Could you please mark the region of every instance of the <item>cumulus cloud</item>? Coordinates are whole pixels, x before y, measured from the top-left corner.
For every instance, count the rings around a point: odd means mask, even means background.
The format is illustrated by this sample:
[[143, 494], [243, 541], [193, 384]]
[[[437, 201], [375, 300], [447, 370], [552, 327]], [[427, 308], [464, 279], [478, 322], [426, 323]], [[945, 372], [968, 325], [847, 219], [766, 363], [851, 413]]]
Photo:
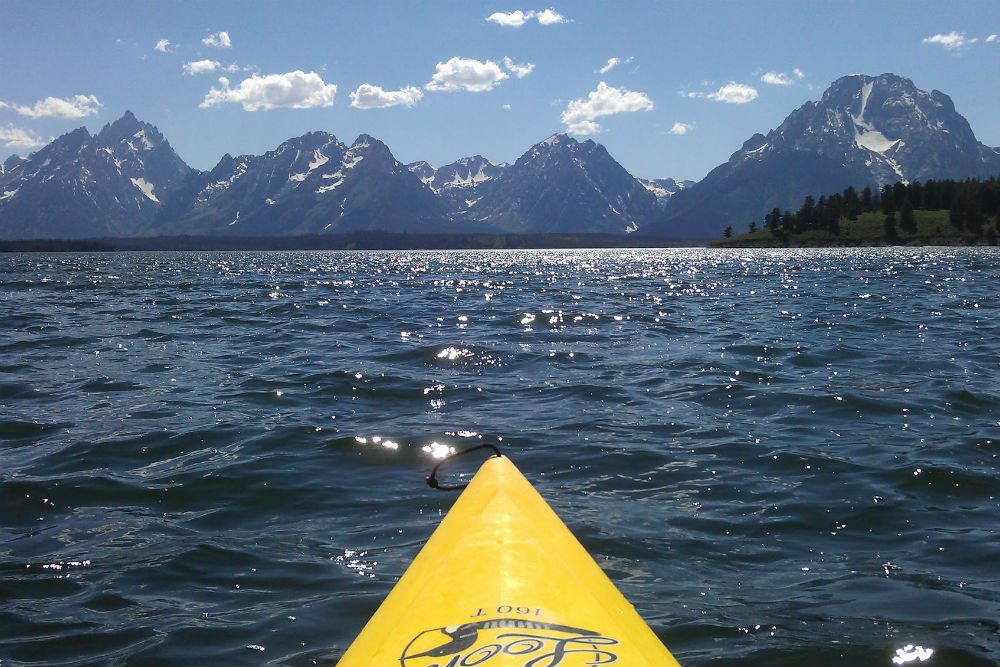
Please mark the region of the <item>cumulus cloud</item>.
[[799, 68], [794, 68], [793, 70], [793, 74], [794, 74], [796, 78], [800, 80], [805, 78], [806, 75], [804, 71]]
[[578, 98], [570, 101], [560, 118], [570, 133], [584, 135], [594, 134], [600, 131], [600, 126], [594, 119], [601, 117], [621, 113], [653, 110], [654, 106], [653, 102], [645, 93], [609, 86], [602, 80], [595, 90], [590, 92], [586, 98]]
[[686, 134], [695, 127], [695, 123], [691, 122], [684, 122], [676, 121], [670, 129], [670, 133], [677, 136], [682, 136]]
[[549, 25], [560, 24], [569, 22], [567, 18], [554, 10], [554, 9], [549, 8], [535, 13], [536, 20], [542, 25]]
[[795, 81], [791, 75], [781, 72], [768, 71], [760, 77], [760, 81], [766, 84], [772, 85], [787, 86], [792, 85]]
[[349, 94], [352, 107], [362, 109], [386, 108], [400, 105], [408, 107], [412, 107], [423, 98], [423, 92], [416, 87], [408, 86], [396, 91], [387, 91], [376, 85], [365, 83], [359, 86], [357, 90]]
[[172, 48], [175, 45], [168, 39], [161, 39], [154, 45], [154, 50], [164, 53], [173, 53]]
[[298, 70], [287, 73], [260, 76], [255, 74], [244, 80], [235, 88], [230, 86], [230, 81], [224, 77], [219, 78], [220, 88], [212, 88], [199, 105], [200, 108], [208, 108], [227, 103], [238, 103], [247, 111], [268, 110], [276, 108], [286, 108], [301, 109], [332, 106], [337, 89], [336, 84], [326, 84], [317, 73]]
[[758, 96], [758, 91], [752, 87], [744, 84], [729, 82], [714, 93], [694, 92], [681, 93], [688, 98], [698, 98], [731, 104], [745, 104], [754, 101]]
[[615, 67], [621, 64], [621, 59], [617, 57], [611, 57], [607, 62], [601, 69], [600, 67], [599, 73], [603, 74], [608, 72]]
[[922, 40], [922, 44], [934, 44], [939, 45], [948, 50], [953, 51], [962, 49], [978, 41], [976, 38], [970, 38], [963, 32], [952, 31], [946, 34], [937, 34], [927, 37]]
[[0, 109], [8, 108], [23, 116], [35, 118], [56, 117], [71, 119], [76, 119], [96, 114], [98, 109], [103, 106], [94, 95], [76, 95], [68, 98], [48, 97], [37, 102], [32, 106], [20, 105], [0, 102]]
[[498, 64], [488, 60], [484, 62], [473, 59], [454, 57], [445, 62], [438, 62], [432, 80], [423, 87], [427, 90], [438, 92], [453, 92], [457, 91], [480, 92], [487, 92], [509, 77]]
[[551, 25], [563, 23], [567, 23], [568, 19], [553, 9], [549, 8], [541, 11], [528, 11], [516, 10], [509, 12], [496, 12], [487, 17], [486, 21], [495, 23], [501, 26], [518, 28], [523, 26], [527, 22], [531, 20], [535, 20], [542, 25]]
[[44, 144], [43, 140], [36, 134], [32, 131], [19, 128], [10, 124], [6, 127], [0, 127], [0, 140], [6, 148], [18, 150], [31, 150], [39, 147]]
[[529, 19], [533, 18], [533, 12], [526, 13], [520, 10], [515, 10], [511, 12], [496, 12], [487, 17], [487, 22], [492, 22], [505, 27], [522, 27]]
[[187, 75], [193, 75], [216, 72], [222, 65], [217, 61], [206, 59], [204, 60], [186, 62], [183, 66], [183, 72]]
[[504, 67], [518, 78], [523, 78], [528, 75], [531, 74], [534, 69], [535, 65], [531, 63], [520, 65], [516, 64], [510, 57], [503, 57], [503, 63]]
[[207, 46], [215, 48], [231, 48], [232, 44], [229, 34], [225, 31], [211, 34], [202, 39], [202, 43]]

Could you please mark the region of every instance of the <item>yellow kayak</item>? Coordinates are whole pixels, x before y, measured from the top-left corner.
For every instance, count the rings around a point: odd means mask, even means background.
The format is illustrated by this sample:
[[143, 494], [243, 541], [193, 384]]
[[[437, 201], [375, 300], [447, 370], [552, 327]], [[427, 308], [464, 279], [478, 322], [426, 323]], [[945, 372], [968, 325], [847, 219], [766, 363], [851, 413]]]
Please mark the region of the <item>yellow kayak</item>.
[[394, 588], [341, 659], [337, 667], [589, 667], [614, 663], [623, 667], [675, 667], [679, 664], [563, 523], [511, 461], [499, 455], [486, 460]]

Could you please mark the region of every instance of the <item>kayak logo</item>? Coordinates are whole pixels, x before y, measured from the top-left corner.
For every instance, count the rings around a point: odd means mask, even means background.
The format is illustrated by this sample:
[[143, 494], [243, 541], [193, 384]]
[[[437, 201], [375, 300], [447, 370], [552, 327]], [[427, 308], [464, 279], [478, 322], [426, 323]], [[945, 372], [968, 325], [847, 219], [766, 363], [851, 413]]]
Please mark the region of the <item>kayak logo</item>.
[[400, 658], [400, 667], [475, 667], [481, 665], [488, 667], [594, 667], [617, 662], [618, 656], [613, 650], [619, 641], [588, 630], [557, 624], [510, 618], [497, 618], [423, 631], [407, 644]]

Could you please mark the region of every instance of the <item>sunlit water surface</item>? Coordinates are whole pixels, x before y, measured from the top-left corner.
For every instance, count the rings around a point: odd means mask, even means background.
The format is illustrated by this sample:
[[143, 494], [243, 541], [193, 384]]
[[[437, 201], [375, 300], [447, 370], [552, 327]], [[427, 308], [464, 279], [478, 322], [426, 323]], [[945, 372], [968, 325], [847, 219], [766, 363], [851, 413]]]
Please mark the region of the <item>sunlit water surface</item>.
[[36, 254], [0, 256], [0, 665], [334, 665], [455, 498], [426, 489], [422, 478], [440, 454], [480, 442], [497, 443], [512, 457], [684, 665], [994, 665], [1000, 662], [1000, 253], [986, 249], [880, 249], [836, 251], [706, 251]]

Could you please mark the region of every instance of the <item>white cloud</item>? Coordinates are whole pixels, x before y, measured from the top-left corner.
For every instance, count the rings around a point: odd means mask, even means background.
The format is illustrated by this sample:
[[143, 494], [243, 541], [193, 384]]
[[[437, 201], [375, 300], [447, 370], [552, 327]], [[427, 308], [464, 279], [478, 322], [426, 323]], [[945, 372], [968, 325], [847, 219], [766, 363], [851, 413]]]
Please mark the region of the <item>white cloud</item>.
[[211, 34], [202, 39], [202, 43], [207, 46], [215, 48], [231, 48], [232, 44], [229, 34], [225, 31]]
[[921, 43], [928, 44], [935, 44], [940, 45], [948, 50], [960, 50], [978, 41], [976, 38], [968, 38], [964, 32], [953, 31], [946, 34], [936, 34], [923, 39]]
[[228, 79], [224, 77], [218, 78], [222, 88], [212, 88], [200, 104], [200, 108], [208, 108], [227, 103], [239, 103], [247, 111], [268, 110], [276, 108], [287, 108], [300, 109], [332, 106], [337, 89], [336, 84], [326, 84], [320, 76], [314, 72], [307, 73], [299, 70], [286, 73], [260, 76], [255, 74], [241, 82], [236, 88], [232, 88]]
[[154, 45], [154, 50], [164, 53], [173, 53], [170, 47], [176, 46], [168, 39], [161, 39]]
[[489, 91], [504, 80], [508, 79], [509, 75], [502, 71], [499, 65], [489, 60], [482, 62], [477, 60], [453, 57], [446, 62], [438, 62], [432, 80], [424, 86], [426, 90], [442, 92], [466, 91], [471, 92], [484, 92]]
[[39, 147], [44, 144], [43, 140], [36, 134], [30, 130], [15, 127], [10, 124], [6, 127], [0, 127], [0, 142], [3, 142], [6, 148], [18, 150], [31, 150]]
[[362, 109], [385, 108], [402, 105], [408, 107], [412, 107], [423, 98], [423, 92], [416, 87], [408, 86], [396, 91], [387, 91], [376, 85], [365, 83], [359, 86], [357, 90], [349, 94], [352, 107]]
[[503, 63], [504, 67], [518, 78], [523, 78], [528, 75], [531, 74], [534, 69], [535, 65], [531, 63], [528, 63], [524, 65], [517, 65], [510, 57], [503, 57]]
[[536, 13], [535, 17], [541, 25], [550, 25], [568, 23], [568, 19], [554, 10], [554, 9], [549, 8]]
[[56, 117], [71, 119], [76, 119], [96, 114], [98, 109], [103, 106], [94, 95], [76, 95], [68, 98], [62, 98], [48, 97], [43, 100], [38, 101], [31, 107], [27, 106], [0, 102], [0, 108], [8, 108], [23, 116], [35, 118]]
[[526, 21], [534, 17], [534, 12], [530, 12], [526, 13], [520, 10], [513, 10], [515, 11], [505, 13], [503, 12], [496, 12], [487, 17], [487, 22], [492, 22], [505, 27], [522, 27]]
[[586, 98], [578, 98], [570, 101], [560, 118], [570, 133], [582, 135], [594, 134], [600, 131], [600, 125], [595, 122], [595, 118], [621, 113], [653, 110], [653, 101], [645, 93], [609, 86], [602, 81], [598, 85], [596, 90], [590, 92]]
[[794, 68], [793, 73], [797, 79], [801, 80], [805, 78], [806, 75], [804, 71], [798, 68]]
[[684, 97], [693, 98], [708, 99], [714, 101], [732, 104], [745, 104], [754, 101], [758, 96], [758, 91], [750, 86], [733, 82], [731, 82], [719, 88], [715, 93], [693, 92], [681, 93]]
[[695, 123], [691, 122], [684, 122], [676, 121], [670, 129], [670, 133], [674, 135], [681, 136], [685, 135], [695, 127]]
[[769, 71], [760, 77], [760, 81], [766, 84], [784, 86], [789, 86], [794, 83], [794, 79], [786, 73]]
[[221, 67], [221, 64], [217, 61], [206, 59], [205, 60], [195, 61], [191, 61], [183, 64], [183, 73], [187, 75], [194, 75], [214, 72]]
[[508, 111], [512, 108], [510, 104], [503, 104], [501, 108]]
[[521, 27], [530, 20], [535, 20], [542, 25], [551, 25], [569, 22], [567, 18], [553, 9], [549, 8], [541, 11], [528, 11], [516, 10], [509, 12], [496, 12], [487, 17], [486, 21], [495, 23], [501, 26], [518, 28]]
[[985, 43], [993, 43], [997, 41], [998, 39], [998, 35], [996, 34], [992, 34], [985, 38]]
[[598, 72], [602, 74], [606, 73], [615, 67], [621, 64], [621, 59], [617, 57], [611, 57], [607, 62]]

